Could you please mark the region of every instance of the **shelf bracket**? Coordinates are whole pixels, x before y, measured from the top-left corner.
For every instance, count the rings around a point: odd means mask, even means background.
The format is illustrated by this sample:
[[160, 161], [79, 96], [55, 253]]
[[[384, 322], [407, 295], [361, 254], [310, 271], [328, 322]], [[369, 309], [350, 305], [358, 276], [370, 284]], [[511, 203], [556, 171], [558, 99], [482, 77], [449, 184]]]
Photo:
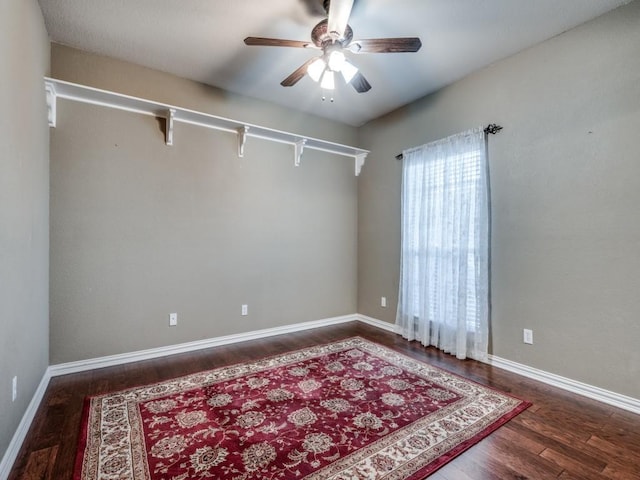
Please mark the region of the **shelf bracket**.
[[237, 128], [238, 138], [238, 157], [242, 158], [244, 155], [244, 149], [246, 142], [247, 134], [250, 127], [245, 125], [241, 127]]
[[167, 110], [166, 121], [166, 136], [165, 141], [167, 146], [172, 146], [173, 144], [174, 121], [176, 110], [172, 108]]
[[363, 165], [364, 165], [367, 156], [367, 152], [362, 152], [364, 153], [359, 153], [355, 155], [355, 176], [359, 176], [360, 173]]
[[300, 165], [301, 158], [307, 139], [300, 139], [294, 143], [295, 150], [294, 151], [294, 164], [296, 167]]
[[55, 87], [52, 83], [45, 82], [45, 88], [47, 108], [48, 124], [51, 127], [56, 127], [56, 111], [57, 99]]

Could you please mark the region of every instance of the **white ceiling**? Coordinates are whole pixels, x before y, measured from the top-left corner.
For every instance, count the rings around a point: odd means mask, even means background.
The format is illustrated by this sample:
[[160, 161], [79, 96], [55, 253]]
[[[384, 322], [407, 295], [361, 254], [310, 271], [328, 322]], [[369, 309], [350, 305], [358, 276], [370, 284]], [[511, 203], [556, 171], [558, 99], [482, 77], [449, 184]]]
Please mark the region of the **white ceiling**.
[[242, 40], [248, 36], [269, 37], [308, 41], [314, 25], [323, 18], [321, 0], [39, 0], [52, 41], [161, 70], [237, 93], [261, 99], [357, 126], [445, 86], [472, 72], [596, 17], [632, 0], [356, 0], [349, 23], [354, 31], [354, 38], [419, 36], [424, 46], [416, 53], [351, 55], [350, 61], [358, 66], [373, 87], [368, 93], [360, 94], [340, 81], [334, 93], [335, 102], [321, 101], [322, 91], [307, 75], [293, 87], [283, 88], [279, 82], [318, 51], [305, 49], [245, 46]]

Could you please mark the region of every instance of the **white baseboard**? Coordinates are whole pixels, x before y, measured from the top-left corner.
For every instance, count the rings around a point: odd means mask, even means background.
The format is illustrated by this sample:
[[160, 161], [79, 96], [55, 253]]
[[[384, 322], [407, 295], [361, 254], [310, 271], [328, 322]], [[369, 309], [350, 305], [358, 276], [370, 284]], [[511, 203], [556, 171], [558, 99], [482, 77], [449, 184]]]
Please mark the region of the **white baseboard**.
[[[48, 373], [51, 377], [144, 360], [150, 359], [249, 340], [262, 338], [354, 321], [359, 321], [386, 331], [397, 333], [397, 327], [393, 324], [358, 313], [348, 315], [247, 332], [169, 346], [133, 352], [49, 366]], [[640, 400], [577, 381], [495, 356], [489, 355], [487, 360], [488, 364], [586, 397], [636, 413], [640, 415]]]
[[359, 320], [357, 313], [343, 316], [305, 322], [235, 334], [157, 348], [107, 356], [84, 360], [53, 365], [49, 367], [51, 377], [134, 362], [194, 351], [207, 348], [289, 333]]
[[0, 480], [5, 480], [7, 479], [30, 427], [47, 388], [51, 377], [49, 373], [49, 368], [44, 373], [42, 378], [22, 418], [0, 462]]
[[585, 397], [635, 413], [640, 415], [640, 400], [564, 377], [505, 359], [489, 354], [487, 363], [491, 365], [544, 383], [553, 386], [581, 395]]
[[390, 332], [397, 333], [397, 329], [395, 324], [394, 324], [361, 314], [356, 314], [357, 320], [370, 325]]

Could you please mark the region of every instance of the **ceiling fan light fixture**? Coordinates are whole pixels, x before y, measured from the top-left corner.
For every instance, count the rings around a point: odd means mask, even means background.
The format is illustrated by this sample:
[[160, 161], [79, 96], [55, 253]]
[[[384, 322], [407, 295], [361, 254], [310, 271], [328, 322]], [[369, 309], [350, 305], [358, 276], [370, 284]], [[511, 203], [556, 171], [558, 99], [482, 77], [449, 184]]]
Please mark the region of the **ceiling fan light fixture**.
[[358, 72], [358, 68], [349, 62], [345, 60], [343, 64], [341, 69], [341, 73], [346, 83], [349, 84], [353, 78]]
[[322, 89], [329, 90], [335, 89], [335, 73], [340, 72], [344, 78], [345, 82], [350, 85], [359, 93], [365, 93], [371, 89], [371, 85], [357, 68], [347, 61], [345, 53], [388, 53], [417, 52], [423, 46], [419, 37], [377, 38], [362, 39], [353, 41], [353, 31], [348, 22], [351, 15], [355, 0], [324, 0], [323, 5], [327, 15], [311, 31], [311, 42], [273, 38], [257, 37], [246, 37], [243, 42], [247, 45], [278, 47], [313, 48], [322, 52], [320, 57], [310, 58], [287, 77], [279, 83], [284, 87], [292, 87], [307, 74], [316, 82], [320, 83]]
[[322, 75], [321, 87], [322, 89], [333, 90], [335, 87], [334, 72], [330, 70], [325, 70], [323, 77]]
[[315, 82], [319, 81], [326, 67], [326, 62], [322, 58], [318, 58], [307, 67], [307, 73]]
[[338, 50], [334, 50], [329, 54], [328, 61], [328, 65], [331, 70], [335, 72], [341, 71], [344, 64], [346, 60], [344, 53]]

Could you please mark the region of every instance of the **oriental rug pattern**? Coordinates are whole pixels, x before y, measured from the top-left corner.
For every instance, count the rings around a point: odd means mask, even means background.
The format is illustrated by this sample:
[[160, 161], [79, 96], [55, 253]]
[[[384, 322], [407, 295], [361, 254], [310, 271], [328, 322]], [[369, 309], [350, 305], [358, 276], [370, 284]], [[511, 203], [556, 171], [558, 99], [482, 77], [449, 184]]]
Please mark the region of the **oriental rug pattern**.
[[224, 367], [155, 384], [88, 398], [85, 405], [81, 443], [74, 475], [74, 480], [185, 480], [189, 479], [276, 480], [364, 479], [413, 480], [422, 479], [528, 407], [527, 402], [475, 383], [358, 337], [287, 353], [254, 362]]

